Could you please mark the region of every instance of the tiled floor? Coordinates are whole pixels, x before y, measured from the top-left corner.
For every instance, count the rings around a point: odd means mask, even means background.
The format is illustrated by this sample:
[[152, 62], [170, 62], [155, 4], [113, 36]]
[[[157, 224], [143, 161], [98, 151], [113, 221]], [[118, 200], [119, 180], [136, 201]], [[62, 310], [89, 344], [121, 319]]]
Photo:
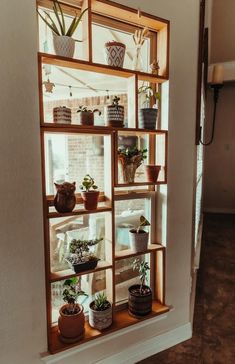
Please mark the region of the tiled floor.
[[193, 338], [185, 342], [170, 349], [139, 362], [139, 364], [235, 364], [235, 257], [235, 215], [207, 214], [204, 219], [203, 239], [201, 255], [201, 262], [197, 284], [197, 292], [195, 308]]

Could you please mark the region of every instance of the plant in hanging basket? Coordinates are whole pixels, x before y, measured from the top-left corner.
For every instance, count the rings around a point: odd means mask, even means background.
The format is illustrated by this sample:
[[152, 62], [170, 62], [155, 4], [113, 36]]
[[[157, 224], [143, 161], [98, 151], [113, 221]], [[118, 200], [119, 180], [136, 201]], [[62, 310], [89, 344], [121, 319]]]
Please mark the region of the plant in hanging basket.
[[131, 250], [134, 252], [143, 252], [147, 250], [149, 236], [149, 232], [146, 231], [141, 227], [150, 226], [150, 222], [143, 216], [140, 216], [139, 225], [136, 229], [133, 229], [129, 230], [129, 237]]
[[[139, 87], [138, 92], [140, 100], [140, 104], [142, 105], [141, 109], [139, 111], [139, 126], [140, 128], [149, 129], [153, 130], [156, 129], [156, 124], [158, 112], [157, 104], [160, 99], [160, 93], [155, 91], [151, 86], [147, 86], [143, 85], [143, 86]], [[153, 104], [153, 107], [150, 107], [151, 104]]]
[[89, 310], [89, 322], [90, 326], [99, 330], [102, 330], [108, 327], [112, 324], [112, 307], [111, 303], [107, 300], [107, 297], [104, 292], [103, 292], [96, 295], [95, 300], [90, 303]]
[[88, 107], [81, 105], [83, 106], [79, 106], [79, 110], [78, 108], [77, 112], [80, 113], [80, 121], [81, 125], [94, 125], [94, 114], [97, 113], [98, 113], [99, 117], [101, 115], [101, 111], [97, 109], [92, 110], [87, 108]]
[[141, 284], [131, 285], [128, 290], [129, 292], [128, 305], [129, 313], [130, 315], [139, 318], [148, 315], [152, 310], [152, 292], [150, 287], [146, 285], [145, 286], [145, 282], [147, 277], [147, 273], [150, 268], [148, 262], [143, 261], [136, 259], [133, 263], [133, 270], [137, 270], [138, 272]]
[[83, 240], [78, 239], [80, 240], [73, 239], [70, 244], [69, 251], [69, 256], [66, 257], [66, 259], [72, 266], [76, 274], [84, 271], [89, 270], [95, 269], [99, 260], [94, 254], [89, 251], [91, 247], [96, 245], [104, 239], [102, 238], [99, 239]]
[[95, 183], [95, 181], [88, 173], [84, 178], [80, 186], [81, 191], [81, 195], [84, 202], [84, 208], [87, 210], [93, 210], [97, 209], [98, 201], [99, 194], [98, 187]]
[[119, 104], [120, 98], [117, 96], [115, 96], [112, 100], [112, 104], [107, 106], [106, 109], [106, 121], [108, 126], [114, 127], [118, 127], [120, 128], [124, 126], [124, 106], [120, 105]]
[[146, 155], [147, 151], [147, 149], [142, 150], [135, 147], [131, 148], [119, 148], [118, 151], [118, 160], [122, 170], [123, 181], [128, 184], [134, 182], [136, 170], [143, 162], [147, 157]]
[[63, 300], [67, 303], [61, 307], [59, 312], [58, 325], [60, 336], [61, 341], [66, 343], [70, 343], [75, 342], [83, 338], [84, 334], [85, 317], [83, 311], [83, 306], [77, 303], [79, 296], [88, 296], [84, 291], [80, 290], [78, 278], [76, 277], [65, 280], [63, 285], [64, 289], [62, 295], [63, 293]]
[[54, 21], [52, 17], [49, 12], [43, 10], [44, 17], [38, 9], [37, 11], [40, 17], [47, 26], [52, 30], [53, 38], [53, 43], [56, 55], [72, 58], [74, 54], [75, 46], [75, 41], [80, 42], [80, 40], [76, 40], [72, 38], [72, 37], [81, 21], [84, 14], [88, 9], [82, 10], [78, 16], [75, 10], [75, 15], [67, 29], [66, 27], [65, 20], [65, 16], [62, 9], [61, 3], [57, 0], [53, 0], [53, 10], [55, 17]]

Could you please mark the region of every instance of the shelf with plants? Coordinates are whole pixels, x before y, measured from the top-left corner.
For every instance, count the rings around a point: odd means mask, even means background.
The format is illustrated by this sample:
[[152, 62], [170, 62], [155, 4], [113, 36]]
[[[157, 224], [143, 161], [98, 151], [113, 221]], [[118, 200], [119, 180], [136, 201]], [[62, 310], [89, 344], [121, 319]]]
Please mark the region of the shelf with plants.
[[[47, 298], [48, 346], [51, 353], [60, 351], [169, 311], [165, 301], [165, 246], [158, 242], [156, 222], [157, 185], [167, 183], [167, 130], [160, 129], [160, 85], [168, 79], [169, 22], [107, 0], [68, 0], [60, 3], [56, 0], [37, 0], [39, 16], [39, 37], [40, 51], [38, 55], [39, 87], [44, 212], [45, 255]], [[141, 301], [148, 299], [148, 310], [141, 313]], [[133, 311], [133, 297], [137, 295], [137, 311]], [[111, 55], [118, 51], [118, 58]], [[71, 332], [74, 326], [77, 332]], [[103, 48], [106, 54], [104, 59]]]

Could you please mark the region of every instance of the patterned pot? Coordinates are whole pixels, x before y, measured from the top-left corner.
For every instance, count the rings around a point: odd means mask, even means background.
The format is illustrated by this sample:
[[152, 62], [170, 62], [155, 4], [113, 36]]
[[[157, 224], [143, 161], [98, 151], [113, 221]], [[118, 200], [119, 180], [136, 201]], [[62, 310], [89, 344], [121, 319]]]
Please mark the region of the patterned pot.
[[66, 343], [72, 343], [78, 341], [83, 338], [84, 334], [85, 317], [83, 311], [83, 306], [79, 304], [76, 304], [77, 309], [78, 307], [78, 311], [75, 315], [70, 315], [66, 314], [66, 309], [68, 306], [68, 304], [64, 304], [60, 309], [59, 313], [60, 315], [58, 319], [58, 325], [60, 336], [60, 340]]
[[73, 58], [74, 53], [75, 49], [75, 41], [73, 38], [66, 36], [59, 36], [53, 33], [53, 42], [54, 48], [56, 55], [65, 57], [69, 58]]
[[147, 249], [148, 245], [149, 233], [143, 230], [139, 230], [138, 234], [136, 230], [137, 229], [131, 229], [129, 232], [129, 237], [131, 250], [136, 253], [141, 252], [145, 252]]
[[140, 285], [133, 285], [128, 288], [129, 293], [128, 304], [129, 315], [139, 318], [147, 315], [151, 313], [152, 309], [152, 292], [150, 288], [150, 287], [143, 285], [144, 294], [140, 294]]
[[159, 173], [161, 169], [161, 166], [157, 165], [145, 165], [146, 174], [147, 176], [148, 182], [155, 183], [157, 182]]
[[94, 304], [94, 301], [90, 303], [89, 310], [89, 323], [91, 327], [96, 328], [94, 329], [102, 330], [108, 327], [112, 324], [112, 307], [110, 303], [110, 307], [103, 311], [97, 311], [92, 308]]
[[113, 127], [123, 127], [124, 125], [124, 106], [118, 105], [108, 105], [106, 108], [106, 115], [107, 125]]
[[64, 106], [63, 107], [59, 106], [61, 107], [54, 107], [53, 110], [53, 121], [54, 123], [63, 124], [71, 124], [71, 109]]
[[105, 57], [106, 63], [110, 66], [114, 67], [118, 67], [122, 68], [123, 66], [125, 54], [126, 47], [125, 44], [119, 42], [113, 41], [111, 42], [107, 42], [105, 45]]
[[158, 112], [158, 109], [154, 108], [141, 108], [139, 112], [139, 128], [148, 129], [152, 130], [156, 129], [156, 125]]

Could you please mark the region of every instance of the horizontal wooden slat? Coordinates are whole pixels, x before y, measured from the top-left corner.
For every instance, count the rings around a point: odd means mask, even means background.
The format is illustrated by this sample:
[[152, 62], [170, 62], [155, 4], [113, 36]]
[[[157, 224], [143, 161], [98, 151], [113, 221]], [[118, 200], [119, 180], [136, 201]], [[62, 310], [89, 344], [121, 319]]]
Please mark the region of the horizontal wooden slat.
[[119, 251], [115, 253], [115, 260], [120, 260], [141, 255], [151, 253], [154, 251], [158, 250], [162, 250], [166, 248], [165, 247], [159, 244], [149, 244], [147, 250], [143, 252], [134, 253], [136, 252], [134, 252], [130, 249]]
[[48, 214], [48, 218], [53, 218], [64, 217], [80, 215], [94, 214], [99, 213], [112, 211], [112, 209], [113, 208], [104, 206], [105, 207], [98, 207], [97, 209], [93, 210], [89, 210], [81, 209], [75, 210], [71, 212], [66, 213], [50, 212]]

